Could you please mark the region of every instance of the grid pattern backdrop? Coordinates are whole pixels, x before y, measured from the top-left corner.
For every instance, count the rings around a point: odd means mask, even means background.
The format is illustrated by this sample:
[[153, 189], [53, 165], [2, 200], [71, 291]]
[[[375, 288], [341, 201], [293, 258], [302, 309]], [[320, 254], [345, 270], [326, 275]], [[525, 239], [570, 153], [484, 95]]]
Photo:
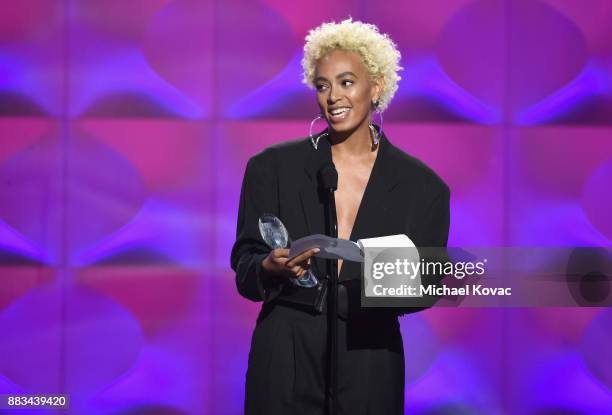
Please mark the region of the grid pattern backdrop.
[[[234, 236], [240, 186], [247, 158], [270, 144], [307, 135], [308, 125], [317, 112], [314, 95], [301, 82], [300, 59], [305, 34], [324, 21], [352, 18], [375, 23], [399, 45], [404, 69], [398, 93], [385, 115], [385, 131], [392, 143], [429, 164], [452, 189], [451, 246], [611, 246], [612, 219], [612, 0], [404, 0], [370, 1], [202, 0], [0, 0], [0, 393], [69, 393], [72, 414], [215, 415], [240, 414], [250, 338], [259, 306], [238, 296], [228, 258]], [[463, 414], [596, 415], [612, 413], [612, 310], [608, 309], [435, 309], [402, 318], [407, 367], [406, 412], [420, 415]], [[0, 410], [0, 414], [49, 414], [54, 411]]]

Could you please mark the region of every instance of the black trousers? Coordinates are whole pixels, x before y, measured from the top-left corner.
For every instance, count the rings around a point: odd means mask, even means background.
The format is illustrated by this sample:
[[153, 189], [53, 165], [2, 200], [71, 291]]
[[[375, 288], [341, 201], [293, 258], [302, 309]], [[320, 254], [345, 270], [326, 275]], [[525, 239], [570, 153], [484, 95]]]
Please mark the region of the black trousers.
[[[288, 305], [266, 304], [262, 308], [253, 334], [246, 379], [245, 415], [325, 415], [327, 314], [313, 314]], [[349, 315], [348, 319], [339, 318], [338, 327], [339, 354], [338, 397], [339, 413], [343, 415], [399, 415], [404, 413], [404, 361], [403, 344], [397, 316], [372, 311]]]

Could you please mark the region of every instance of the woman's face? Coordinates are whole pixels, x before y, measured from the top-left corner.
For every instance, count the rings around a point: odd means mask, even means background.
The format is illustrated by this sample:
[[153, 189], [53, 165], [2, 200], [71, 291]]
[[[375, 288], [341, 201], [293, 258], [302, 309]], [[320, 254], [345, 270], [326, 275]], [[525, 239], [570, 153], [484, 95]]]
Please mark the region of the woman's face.
[[328, 122], [332, 130], [336, 132], [351, 132], [363, 125], [367, 128], [370, 117], [373, 101], [377, 99], [380, 90], [379, 83], [371, 81], [366, 67], [358, 53], [350, 51], [334, 50], [323, 57], [316, 63], [314, 83], [317, 93], [317, 100], [322, 114]]

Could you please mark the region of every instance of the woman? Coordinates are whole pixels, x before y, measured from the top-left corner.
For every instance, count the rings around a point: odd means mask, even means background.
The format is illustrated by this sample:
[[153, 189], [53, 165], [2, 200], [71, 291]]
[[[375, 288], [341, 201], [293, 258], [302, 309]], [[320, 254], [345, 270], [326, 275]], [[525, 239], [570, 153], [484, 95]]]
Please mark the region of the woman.
[[[288, 249], [268, 249], [259, 234], [258, 219], [266, 212], [279, 217], [294, 240], [314, 233], [325, 233], [326, 200], [317, 175], [320, 166], [332, 161], [338, 172], [338, 187], [336, 194], [338, 237], [353, 240], [402, 233], [408, 235], [417, 246], [446, 246], [449, 226], [449, 188], [431, 169], [391, 144], [379, 126], [372, 125], [372, 114], [387, 107], [397, 88], [400, 55], [392, 41], [374, 26], [349, 20], [324, 24], [308, 33], [304, 50], [303, 66], [305, 83], [315, 88], [318, 106], [328, 128], [321, 134], [272, 146], [252, 157], [248, 162], [241, 191], [236, 240], [230, 257], [239, 293], [250, 300], [264, 302], [253, 335], [246, 379], [245, 413], [250, 414], [325, 414], [327, 322], [324, 307], [325, 261], [316, 257], [317, 248], [290, 258]], [[360, 263], [338, 261], [339, 277], [338, 346], [339, 351], [338, 404], [340, 414], [402, 414], [404, 409], [404, 355], [398, 317], [406, 309], [361, 308], [360, 303]], [[309, 269], [323, 283], [313, 288], [299, 288], [289, 279], [303, 277]]]

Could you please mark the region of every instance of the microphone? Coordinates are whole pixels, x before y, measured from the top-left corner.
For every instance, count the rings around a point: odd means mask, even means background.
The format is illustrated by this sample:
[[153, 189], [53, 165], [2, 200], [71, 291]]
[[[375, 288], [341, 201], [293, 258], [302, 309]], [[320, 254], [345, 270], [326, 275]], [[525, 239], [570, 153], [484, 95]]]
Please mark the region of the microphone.
[[325, 190], [333, 191], [337, 190], [338, 184], [338, 173], [332, 161], [323, 165], [319, 170], [318, 174], [321, 185]]

